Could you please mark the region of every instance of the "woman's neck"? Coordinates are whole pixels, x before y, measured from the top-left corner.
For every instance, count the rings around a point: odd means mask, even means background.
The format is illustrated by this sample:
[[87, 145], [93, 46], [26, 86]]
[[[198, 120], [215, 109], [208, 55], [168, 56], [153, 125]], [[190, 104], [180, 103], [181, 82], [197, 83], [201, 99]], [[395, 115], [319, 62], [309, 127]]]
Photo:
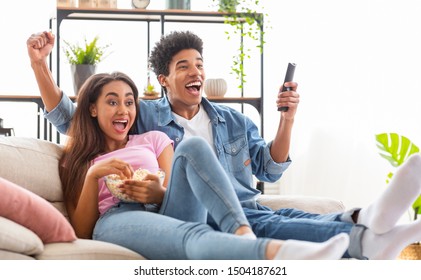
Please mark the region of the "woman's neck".
[[124, 148], [126, 145], [128, 141], [129, 136], [127, 135], [124, 141], [107, 141], [105, 151], [107, 153]]

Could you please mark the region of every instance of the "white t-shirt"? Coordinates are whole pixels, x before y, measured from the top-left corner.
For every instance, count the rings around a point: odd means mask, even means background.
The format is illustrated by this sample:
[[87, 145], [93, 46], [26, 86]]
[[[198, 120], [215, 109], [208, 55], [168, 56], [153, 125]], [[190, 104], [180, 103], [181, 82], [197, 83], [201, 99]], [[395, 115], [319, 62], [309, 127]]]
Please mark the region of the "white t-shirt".
[[199, 111], [192, 119], [188, 120], [173, 112], [174, 117], [177, 123], [184, 128], [184, 139], [187, 139], [192, 136], [199, 136], [205, 139], [216, 153], [213, 142], [213, 135], [212, 130], [211, 121], [208, 115], [201, 105], [199, 105]]

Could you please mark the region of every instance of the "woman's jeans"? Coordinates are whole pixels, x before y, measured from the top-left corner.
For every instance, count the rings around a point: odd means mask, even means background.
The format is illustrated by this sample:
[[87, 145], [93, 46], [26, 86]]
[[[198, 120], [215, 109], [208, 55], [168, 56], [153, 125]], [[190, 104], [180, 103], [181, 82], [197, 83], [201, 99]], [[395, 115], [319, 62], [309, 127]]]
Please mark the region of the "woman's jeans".
[[[264, 259], [268, 239], [250, 240], [227, 233], [232, 233], [242, 225], [249, 225], [230, 181], [207, 142], [197, 136], [182, 141], [175, 151], [171, 175], [165, 196], [162, 204], [159, 213], [148, 212], [143, 204], [137, 203], [120, 203], [107, 211], [98, 221], [94, 230], [93, 239], [105, 241], [120, 245], [135, 251], [149, 259]], [[206, 224], [208, 213], [215, 221], [222, 232], [216, 231]]]

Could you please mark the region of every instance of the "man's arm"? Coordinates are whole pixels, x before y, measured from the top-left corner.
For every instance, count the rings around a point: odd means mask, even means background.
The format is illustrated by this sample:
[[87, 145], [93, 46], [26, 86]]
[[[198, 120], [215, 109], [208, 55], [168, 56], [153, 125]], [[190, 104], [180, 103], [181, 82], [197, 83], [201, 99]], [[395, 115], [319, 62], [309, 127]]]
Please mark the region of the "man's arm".
[[287, 111], [281, 113], [281, 117], [276, 135], [272, 143], [270, 153], [274, 161], [278, 163], [286, 162], [288, 158], [291, 140], [292, 128], [299, 101], [299, 95], [296, 91], [298, 85], [294, 82], [289, 82], [284, 85], [292, 88], [291, 91], [282, 92], [281, 89], [278, 94], [277, 105], [279, 107], [290, 107]]
[[41, 32], [43, 33], [32, 34], [27, 41], [27, 47], [32, 69], [33, 69], [43, 102], [47, 111], [52, 111], [60, 102], [62, 94], [60, 89], [55, 82], [47, 64], [47, 58], [51, 52], [54, 46], [55, 36], [49, 32]]

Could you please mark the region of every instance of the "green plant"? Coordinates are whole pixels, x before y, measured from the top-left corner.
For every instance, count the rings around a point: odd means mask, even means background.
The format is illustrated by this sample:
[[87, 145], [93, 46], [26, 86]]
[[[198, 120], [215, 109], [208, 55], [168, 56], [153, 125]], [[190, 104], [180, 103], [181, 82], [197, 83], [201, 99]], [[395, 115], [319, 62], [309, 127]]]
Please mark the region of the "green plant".
[[253, 51], [249, 48], [245, 48], [243, 41], [246, 37], [252, 40], [251, 41], [256, 43], [255, 47], [257, 47], [262, 54], [263, 50], [263, 47], [265, 43], [264, 38], [265, 33], [263, 29], [264, 21], [264, 17], [268, 14], [256, 13], [256, 10], [261, 9], [260, 0], [213, 0], [214, 4], [218, 4], [218, 11], [221, 12], [226, 13], [224, 23], [233, 27], [232, 31], [226, 31], [227, 39], [229, 40], [234, 36], [241, 36], [241, 43], [238, 49], [238, 54], [233, 56], [233, 63], [231, 67], [231, 73], [234, 74], [239, 82], [239, 88], [242, 88], [246, 82], [246, 75], [244, 71], [244, 60], [250, 58], [250, 52]]
[[155, 91], [155, 86], [149, 83], [146, 87], [145, 90], [145, 92], [150, 92], [148, 93], [153, 92]]
[[[381, 133], [376, 135], [375, 136], [376, 140], [376, 144], [380, 152], [379, 154], [389, 162], [395, 168], [399, 166], [411, 155], [419, 152], [419, 148], [412, 142], [406, 137], [395, 133]], [[421, 214], [421, 196], [419, 196], [413, 204], [412, 207], [415, 213], [413, 218], [416, 219], [418, 214]], [[389, 183], [390, 179], [393, 177], [393, 173], [389, 172], [387, 176], [386, 182]]]
[[146, 88], [145, 86], [144, 91], [144, 95], [153, 96], [159, 95], [159, 91], [158, 93], [155, 89], [155, 87], [150, 81], [150, 77], [148, 76]]
[[84, 39], [84, 43], [81, 47], [81, 45], [69, 43], [68, 41], [63, 40], [66, 46], [64, 50], [66, 56], [70, 64], [86, 64], [95, 65], [102, 61], [105, 57], [105, 51], [110, 45], [108, 44], [104, 46], [98, 46], [98, 42], [99, 38], [97, 35], [91, 42], [88, 42], [86, 38]]

